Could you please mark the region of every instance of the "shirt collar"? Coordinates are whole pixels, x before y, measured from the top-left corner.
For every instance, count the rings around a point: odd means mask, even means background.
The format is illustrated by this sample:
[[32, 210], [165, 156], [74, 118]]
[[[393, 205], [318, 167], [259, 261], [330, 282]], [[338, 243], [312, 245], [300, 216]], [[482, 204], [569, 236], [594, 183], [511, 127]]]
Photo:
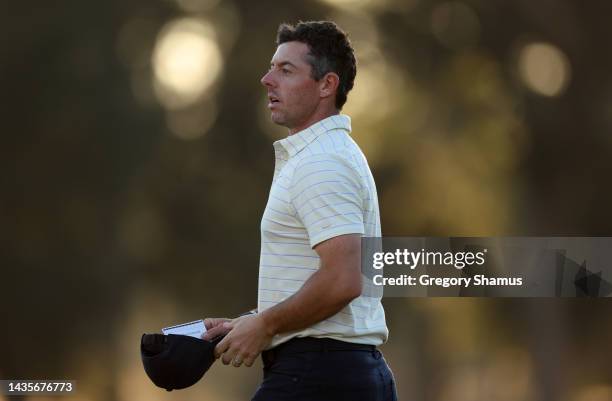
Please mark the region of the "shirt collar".
[[280, 140], [274, 142], [274, 147], [277, 152], [284, 150], [290, 158], [297, 154], [318, 137], [323, 134], [330, 131], [339, 129], [347, 131], [347, 133], [351, 133], [351, 118], [347, 115], [342, 114], [331, 116], [319, 121], [316, 123], [301, 131]]

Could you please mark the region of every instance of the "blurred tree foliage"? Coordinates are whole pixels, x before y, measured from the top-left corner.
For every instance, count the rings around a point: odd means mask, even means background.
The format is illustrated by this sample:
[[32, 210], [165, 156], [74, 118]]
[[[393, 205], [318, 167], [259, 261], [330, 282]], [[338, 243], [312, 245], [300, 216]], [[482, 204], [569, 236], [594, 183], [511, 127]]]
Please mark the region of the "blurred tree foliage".
[[[351, 33], [360, 62], [357, 83], [345, 111], [353, 117], [354, 135], [369, 158], [378, 183], [384, 235], [608, 235], [612, 229], [611, 203], [612, 57], [609, 48], [611, 4], [607, 2], [467, 0], [463, 2], [418, 1], [342, 2], [203, 1], [190, 12], [172, 0], [92, 3], [74, 1], [38, 4], [18, 2], [3, 5], [0, 74], [3, 93], [2, 145], [0, 150], [2, 270], [0, 292], [4, 306], [0, 378], [78, 378], [91, 399], [126, 399], [116, 383], [127, 358], [116, 350], [136, 348], [139, 332], [156, 330], [165, 324], [207, 315], [233, 315], [255, 306], [260, 216], [266, 201], [273, 168], [272, 140], [280, 134], [266, 119], [260, 80], [273, 52], [276, 26], [283, 21], [332, 18]], [[391, 334], [387, 352], [405, 399], [435, 400], [480, 389], [483, 399], [504, 399], [498, 387], [479, 386], [507, 377], [516, 400], [558, 400], [563, 390], [576, 395], [583, 386], [610, 382], [609, 307], [604, 301], [554, 300], [427, 300], [386, 299]], [[192, 115], [217, 110], [208, 132], [190, 141], [174, 135], [168, 124], [171, 114], [155, 98], [150, 60], [159, 30], [171, 19], [186, 16], [207, 18], [217, 29], [224, 62], [213, 96], [191, 106]], [[556, 97], [538, 96], [523, 85], [516, 65], [522, 45], [535, 41], [552, 43], [563, 51], [571, 65], [568, 87]], [[134, 20], [141, 21], [128, 53], [120, 46], [125, 26]], [[82, 369], [89, 358], [96, 366]]]

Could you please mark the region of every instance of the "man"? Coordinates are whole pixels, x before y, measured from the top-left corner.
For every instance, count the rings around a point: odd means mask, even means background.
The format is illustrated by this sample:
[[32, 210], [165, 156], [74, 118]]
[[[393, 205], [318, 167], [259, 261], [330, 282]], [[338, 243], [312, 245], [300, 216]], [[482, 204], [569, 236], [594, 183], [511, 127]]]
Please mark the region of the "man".
[[279, 27], [276, 52], [272, 58], [270, 70], [260, 80], [267, 90], [272, 121], [289, 129], [288, 137], [274, 143], [276, 165], [268, 202], [261, 223], [261, 248], [257, 313], [235, 319], [206, 319], [207, 340], [226, 333], [214, 352], [226, 364], [251, 366], [261, 351], [264, 364], [264, 380], [254, 396], [253, 401], [268, 400], [396, 400], [395, 386], [392, 374], [377, 347], [389, 337], [380, 297], [362, 295], [362, 277], [360, 268], [361, 236], [381, 236], [376, 187], [366, 160], [356, 143], [350, 137], [350, 118], [339, 114], [353, 85], [357, 64], [347, 36], [333, 22], [301, 22], [294, 26], [283, 24]]

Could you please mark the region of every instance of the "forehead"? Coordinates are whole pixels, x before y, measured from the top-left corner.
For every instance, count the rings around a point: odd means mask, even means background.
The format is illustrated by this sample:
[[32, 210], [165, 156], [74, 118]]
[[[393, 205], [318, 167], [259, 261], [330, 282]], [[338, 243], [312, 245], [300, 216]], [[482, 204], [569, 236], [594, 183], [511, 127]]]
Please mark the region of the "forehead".
[[275, 64], [279, 64], [288, 62], [297, 66], [308, 66], [306, 59], [306, 57], [309, 52], [309, 48], [307, 44], [300, 42], [293, 41], [291, 42], [286, 42], [278, 46], [275, 53], [272, 58], [271, 63]]

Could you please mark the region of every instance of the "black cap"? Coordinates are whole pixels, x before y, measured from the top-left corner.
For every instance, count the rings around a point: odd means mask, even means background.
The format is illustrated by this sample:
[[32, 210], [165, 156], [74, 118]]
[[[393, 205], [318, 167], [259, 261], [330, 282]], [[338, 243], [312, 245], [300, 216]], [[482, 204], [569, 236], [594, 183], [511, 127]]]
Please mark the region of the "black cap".
[[169, 391], [188, 387], [199, 381], [215, 360], [214, 349], [217, 343], [221, 341], [222, 337], [218, 337], [212, 341], [208, 341], [184, 335], [143, 334], [141, 338], [141, 357], [145, 371], [154, 384]]

